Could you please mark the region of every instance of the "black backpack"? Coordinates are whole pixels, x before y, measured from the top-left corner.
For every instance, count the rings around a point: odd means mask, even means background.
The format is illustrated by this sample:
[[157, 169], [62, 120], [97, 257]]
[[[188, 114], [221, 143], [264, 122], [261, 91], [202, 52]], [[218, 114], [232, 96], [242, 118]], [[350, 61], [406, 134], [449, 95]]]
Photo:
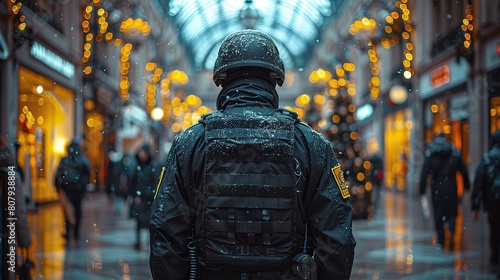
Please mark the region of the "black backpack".
[[88, 183], [89, 179], [83, 167], [83, 163], [79, 161], [71, 161], [66, 157], [61, 160], [59, 169], [57, 170], [56, 179], [56, 186], [63, 189], [68, 192], [73, 192], [77, 193], [85, 191], [86, 186]]
[[294, 133], [296, 116], [293, 112], [260, 108], [232, 108], [222, 112], [214, 112], [204, 116], [205, 130], [205, 137], [207, 144], [205, 159], [205, 178], [198, 211], [195, 233], [195, 238], [200, 257], [201, 264], [211, 270], [245, 272], [277, 271], [290, 269], [294, 256], [302, 251], [304, 238], [296, 233], [300, 222], [298, 210], [298, 195], [295, 184]]

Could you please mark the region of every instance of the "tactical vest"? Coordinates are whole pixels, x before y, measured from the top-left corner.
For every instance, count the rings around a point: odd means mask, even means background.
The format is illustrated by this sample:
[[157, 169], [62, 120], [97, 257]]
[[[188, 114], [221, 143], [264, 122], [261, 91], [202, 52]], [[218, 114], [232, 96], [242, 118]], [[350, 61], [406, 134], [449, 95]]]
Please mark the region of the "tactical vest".
[[201, 262], [210, 269], [222, 271], [251, 272], [290, 269], [293, 257], [300, 252], [303, 238], [296, 235], [298, 222], [298, 196], [296, 191], [294, 169], [295, 165], [294, 154], [294, 125], [296, 116], [290, 112], [259, 108], [232, 108], [222, 112], [214, 112], [204, 117], [205, 127], [206, 146], [204, 182], [196, 226], [196, 238]]

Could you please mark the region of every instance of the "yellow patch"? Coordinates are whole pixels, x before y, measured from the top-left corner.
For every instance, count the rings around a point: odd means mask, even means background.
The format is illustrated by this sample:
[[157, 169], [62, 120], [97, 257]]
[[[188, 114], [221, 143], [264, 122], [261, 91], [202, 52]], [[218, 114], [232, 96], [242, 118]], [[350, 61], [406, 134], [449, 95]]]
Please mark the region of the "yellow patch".
[[350, 197], [350, 194], [348, 189], [348, 185], [346, 181], [345, 180], [343, 171], [341, 169], [340, 164], [337, 164], [335, 167], [331, 168], [332, 173], [335, 179], [340, 190], [340, 192], [343, 198], [345, 199]]
[[154, 198], [155, 200], [159, 191], [160, 186], [162, 182], [164, 175], [164, 173], [166, 169], [167, 168], [163, 167], [162, 168], [160, 175], [158, 184], [156, 190]]

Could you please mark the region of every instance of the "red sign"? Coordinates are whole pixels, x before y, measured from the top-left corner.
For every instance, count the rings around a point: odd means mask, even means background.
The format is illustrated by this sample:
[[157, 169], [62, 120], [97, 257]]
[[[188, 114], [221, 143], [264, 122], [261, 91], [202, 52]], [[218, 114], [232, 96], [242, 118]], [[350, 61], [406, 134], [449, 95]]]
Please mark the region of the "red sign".
[[437, 68], [430, 73], [430, 83], [433, 87], [437, 87], [441, 86], [450, 82], [450, 70], [448, 66], [444, 65]]
[[496, 51], [498, 56], [500, 56], [500, 43], [497, 43]]

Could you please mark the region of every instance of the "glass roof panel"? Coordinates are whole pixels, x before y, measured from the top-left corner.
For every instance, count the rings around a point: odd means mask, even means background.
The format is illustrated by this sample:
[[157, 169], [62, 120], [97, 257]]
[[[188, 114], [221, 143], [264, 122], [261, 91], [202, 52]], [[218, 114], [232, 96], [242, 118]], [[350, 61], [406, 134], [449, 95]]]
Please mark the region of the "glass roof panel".
[[[346, 0], [254, 0], [249, 2], [259, 12], [259, 18], [254, 28], [270, 34], [275, 40], [280, 50], [284, 62], [288, 69], [302, 67], [312, 54], [310, 49], [320, 38], [321, 30], [342, 5]], [[195, 67], [208, 69], [212, 68], [221, 42], [228, 34], [234, 31], [245, 28], [239, 19], [240, 10], [246, 5], [246, 0], [170, 0], [169, 5], [169, 18], [174, 21], [179, 31], [180, 36]]]

